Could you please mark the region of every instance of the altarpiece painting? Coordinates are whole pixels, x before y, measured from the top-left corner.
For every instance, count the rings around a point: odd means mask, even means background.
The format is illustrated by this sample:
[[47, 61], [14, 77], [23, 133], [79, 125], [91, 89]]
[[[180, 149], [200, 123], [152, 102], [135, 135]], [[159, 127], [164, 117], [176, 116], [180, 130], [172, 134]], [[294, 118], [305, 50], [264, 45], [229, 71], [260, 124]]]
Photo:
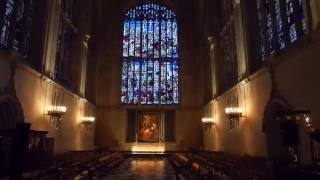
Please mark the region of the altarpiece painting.
[[142, 112], [139, 114], [138, 121], [138, 133], [137, 131], [138, 137], [138, 141], [141, 142], [158, 142], [160, 141], [161, 127], [161, 113], [153, 112]]

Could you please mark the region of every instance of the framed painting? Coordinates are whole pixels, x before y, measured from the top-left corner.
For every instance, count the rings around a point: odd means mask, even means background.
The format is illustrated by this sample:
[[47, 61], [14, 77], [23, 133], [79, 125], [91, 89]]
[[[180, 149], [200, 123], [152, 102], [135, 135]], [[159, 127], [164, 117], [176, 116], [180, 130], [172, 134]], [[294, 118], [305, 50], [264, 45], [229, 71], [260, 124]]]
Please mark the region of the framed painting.
[[140, 112], [138, 118], [138, 133], [137, 131], [138, 137], [138, 141], [141, 142], [159, 142], [160, 138], [161, 126], [161, 113], [155, 112]]

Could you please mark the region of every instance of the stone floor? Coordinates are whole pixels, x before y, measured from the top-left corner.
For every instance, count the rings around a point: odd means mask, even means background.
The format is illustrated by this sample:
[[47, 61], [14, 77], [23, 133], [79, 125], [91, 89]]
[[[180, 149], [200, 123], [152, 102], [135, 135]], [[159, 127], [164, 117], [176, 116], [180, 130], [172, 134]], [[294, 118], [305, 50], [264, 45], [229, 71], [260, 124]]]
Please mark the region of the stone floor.
[[163, 157], [155, 158], [157, 157], [131, 157], [133, 158], [129, 158], [125, 161], [117, 168], [112, 171], [108, 176], [103, 179], [106, 180], [114, 180], [112, 179], [119, 180], [175, 180], [176, 178], [176, 173], [173, 167], [167, 159]]

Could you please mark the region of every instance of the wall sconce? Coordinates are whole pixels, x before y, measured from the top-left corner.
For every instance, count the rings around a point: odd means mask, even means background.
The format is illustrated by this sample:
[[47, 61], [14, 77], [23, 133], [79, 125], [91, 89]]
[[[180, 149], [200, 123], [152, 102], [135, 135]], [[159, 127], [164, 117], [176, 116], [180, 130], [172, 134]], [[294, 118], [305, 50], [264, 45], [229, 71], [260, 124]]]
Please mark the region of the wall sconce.
[[242, 108], [234, 106], [230, 107], [225, 108], [225, 112], [229, 120], [230, 129], [231, 129], [239, 125], [240, 119], [240, 118], [245, 116], [243, 116], [243, 112]]
[[66, 111], [67, 111], [67, 107], [66, 106], [62, 106], [52, 105], [47, 108], [47, 114], [45, 114], [49, 116], [49, 119], [50, 123], [56, 127], [56, 129], [59, 129], [61, 126], [62, 118]]
[[[212, 129], [210, 128], [215, 125], [215, 110], [214, 112], [215, 107], [213, 103], [210, 103], [204, 107], [204, 117], [201, 119], [204, 130]], [[211, 114], [214, 113], [213, 115]]]
[[214, 118], [209, 117], [205, 117], [203, 118], [202, 119], [202, 123], [205, 130], [210, 129], [211, 129], [212, 126], [216, 124], [215, 123]]
[[82, 122], [80, 124], [84, 126], [87, 130], [92, 129], [92, 128], [95, 124], [95, 117], [91, 116], [85, 116], [82, 118]]
[[96, 120], [95, 116], [94, 109], [93, 105], [88, 102], [87, 100], [83, 99], [82, 98], [82, 103], [81, 112], [82, 116], [80, 124], [80, 126], [84, 127], [87, 130], [93, 129], [93, 128], [95, 125], [95, 120]]
[[225, 109], [225, 114], [226, 114], [229, 121], [230, 130], [231, 129], [232, 129], [238, 126], [239, 126], [240, 122], [240, 118], [245, 117], [243, 114], [244, 114], [244, 109], [239, 106], [239, 102], [238, 91], [228, 97], [228, 104], [226, 108]]
[[[44, 115], [45, 115], [49, 116], [49, 120], [50, 124], [54, 126], [56, 129], [60, 129], [62, 123], [62, 119], [67, 110], [67, 108], [64, 104], [63, 102], [64, 100], [64, 91], [59, 88], [53, 86], [52, 88], [51, 95], [51, 101], [49, 101], [49, 105], [46, 105], [46, 102], [45, 105], [44, 111], [45, 109]], [[46, 97], [47, 95], [47, 87], [46, 89]], [[46, 98], [47, 100], [47, 97]]]

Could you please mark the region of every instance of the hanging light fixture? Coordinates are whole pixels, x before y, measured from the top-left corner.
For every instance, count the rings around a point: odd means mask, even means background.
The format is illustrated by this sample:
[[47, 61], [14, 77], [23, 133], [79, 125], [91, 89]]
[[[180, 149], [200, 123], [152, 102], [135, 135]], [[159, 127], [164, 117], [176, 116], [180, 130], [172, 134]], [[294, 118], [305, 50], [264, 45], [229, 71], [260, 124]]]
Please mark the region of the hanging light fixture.
[[240, 118], [245, 116], [241, 115], [243, 114], [243, 112], [242, 108], [235, 106], [231, 106], [226, 108], [225, 107], [225, 112], [229, 120], [229, 124], [231, 129], [239, 125], [240, 121]]
[[49, 121], [56, 129], [60, 129], [62, 123], [62, 119], [67, 110], [67, 107], [63, 105], [64, 93], [58, 89], [59, 90], [53, 90], [52, 96], [51, 105], [47, 106], [45, 115], [49, 116]]
[[92, 129], [93, 125], [94, 127], [95, 121], [95, 117], [91, 116], [85, 116], [82, 118], [81, 125], [83, 125], [87, 130]]
[[210, 129], [211, 129], [212, 126], [215, 125], [215, 121], [210, 112], [212, 111], [209, 110], [210, 108], [209, 104], [206, 108], [205, 106], [205, 117], [202, 118], [201, 121], [202, 119], [202, 124], [205, 130]]
[[202, 119], [202, 123], [205, 130], [208, 129], [210, 129], [214, 124], [215, 126], [215, 123], [214, 118], [210, 117], [205, 117], [203, 118]]
[[81, 125], [87, 130], [89, 130], [93, 128], [94, 127], [96, 118], [95, 118], [92, 107], [87, 103], [83, 104], [83, 106], [84, 110], [80, 125]]
[[62, 118], [66, 111], [67, 111], [67, 107], [66, 106], [62, 106], [52, 105], [48, 107], [47, 112], [48, 117], [49, 115], [49, 120], [51, 124], [52, 124], [57, 128], [55, 129], [59, 129], [61, 126]]
[[229, 122], [230, 129], [237, 127], [240, 123], [240, 119], [246, 116], [243, 116], [243, 110], [240, 106], [239, 108], [239, 101], [237, 96], [235, 95], [231, 95], [228, 100], [228, 105], [225, 109], [225, 114], [227, 115]]

